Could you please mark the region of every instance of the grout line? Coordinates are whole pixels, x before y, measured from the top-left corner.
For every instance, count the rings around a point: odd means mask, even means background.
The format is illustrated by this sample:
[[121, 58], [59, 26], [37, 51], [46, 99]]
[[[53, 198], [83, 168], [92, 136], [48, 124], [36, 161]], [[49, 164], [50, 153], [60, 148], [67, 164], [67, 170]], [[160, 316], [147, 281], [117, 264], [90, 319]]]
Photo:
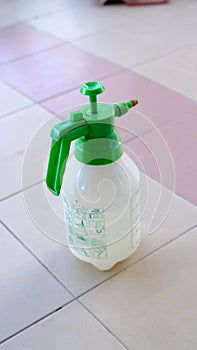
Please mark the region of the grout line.
[[149, 177], [150, 178], [158, 184], [163, 187], [169, 191], [171, 191], [173, 194], [174, 196], [174, 194], [181, 199], [185, 201], [195, 208], [196, 210], [197, 208], [197, 207], [194, 203], [190, 201], [186, 198], [184, 198], [181, 194], [171, 190], [170, 188], [166, 187], [167, 186], [163, 184], [156, 179], [151, 175], [147, 173], [143, 172], [145, 171], [140, 170], [144, 175]]
[[[26, 326], [12, 334], [2, 340], [0, 340], [0, 344], [2, 344], [6, 342], [23, 332], [27, 330], [41, 321], [45, 319], [54, 314], [54, 313], [59, 311], [62, 307], [60, 307], [50, 312], [46, 315], [42, 317], [41, 317], [35, 321]], [[71, 302], [69, 302], [63, 305], [65, 306], [69, 303]]]
[[84, 303], [79, 300], [77, 300], [80, 305], [84, 308], [85, 308], [86, 311], [93, 316], [96, 321], [103, 326], [103, 328], [119, 342], [126, 350], [130, 350], [122, 340], [110, 330], [111, 329], [97, 317]]
[[53, 45], [47, 48], [36, 51], [33, 51], [27, 54], [19, 56], [20, 57], [16, 57], [13, 59], [8, 60], [1, 63], [0, 64], [0, 70], [3, 66], [11, 64], [18, 61], [22, 60], [22, 59], [37, 55], [42, 54], [42, 53], [50, 50], [53, 49], [60, 47], [66, 44], [70, 44], [70, 43], [66, 41], [63, 41], [58, 44], [54, 45]]
[[[50, 113], [58, 117], [58, 116], [62, 119], [60, 116], [61, 113], [64, 113], [64, 111], [57, 113], [53, 111], [49, 108], [46, 106], [42, 105], [43, 102], [46, 102], [58, 97], [60, 97], [66, 94], [74, 91], [79, 89], [81, 85], [78, 85], [78, 83], [75, 87], [65, 90], [64, 90], [56, 94], [50, 95], [50, 96], [40, 100], [34, 100], [28, 95], [8, 82], [4, 80], [2, 80], [3, 83], [12, 89], [26, 98], [30, 100], [30, 104], [1, 116], [0, 115], [0, 120], [4, 118], [34, 106], [38, 106], [46, 110]], [[192, 102], [194, 103], [197, 102], [193, 99], [181, 93], [171, 89], [152, 79], [147, 77], [142, 74], [138, 72], [133, 71], [128, 68], [122, 67], [117, 64], [115, 65], [120, 66], [120, 69], [116, 72], [99, 77], [98, 79], [106, 79], [124, 73], [122, 72], [132, 73], [152, 82], [158, 85], [164, 89], [166, 89], [180, 95], [180, 97], [186, 98]], [[168, 122], [163, 122], [155, 126], [159, 128], [166, 124], [170, 123], [185, 115], [186, 115], [186, 111], [184, 114], [180, 114], [171, 120], [167, 121]], [[150, 132], [152, 128], [151, 129], [146, 131], [141, 134], [135, 136], [140, 136]], [[189, 113], [190, 113], [194, 110], [194, 106], [191, 110], [189, 108]], [[72, 108], [74, 106], [70, 106], [65, 109], [65, 112], [67, 108], [68, 109]], [[110, 62], [110, 61], [104, 58], [104, 60]], [[126, 142], [130, 142], [132, 138]], [[145, 114], [143, 113], [139, 110], [140, 113]], [[89, 53], [93, 55], [95, 54]], [[99, 56], [96, 57], [100, 58]]]
[[0, 26], [0, 31], [4, 29], [8, 29], [6, 28], [21, 24], [25, 24], [25, 20], [19, 19], [14, 22], [11, 22], [2, 26]]
[[[177, 115], [173, 119], [166, 121], [164, 121], [160, 123], [157, 125], [155, 125], [158, 129], [163, 128], [165, 125], [172, 124], [178, 120], [188, 115], [189, 114], [193, 113], [196, 109], [197, 108], [193, 106], [192, 108], [190, 107], [187, 112], [182, 113]], [[193, 102], [195, 102], [194, 99]], [[197, 103], [196, 104], [197, 106]]]
[[98, 287], [99, 287], [112, 278], [116, 277], [118, 275], [122, 272], [135, 265], [144, 260], [145, 260], [159, 251], [170, 244], [174, 241], [187, 234], [195, 228], [197, 227], [197, 224], [187, 229], [183, 232], [177, 236], [166, 242], [160, 246], [148, 253], [144, 256], [133, 262], [132, 262], [124, 267], [118, 271], [114, 273], [94, 286], [90, 288], [84, 292], [78, 295], [76, 299], [78, 300], [78, 299], [91, 292]]
[[[159, 82], [156, 80], [145, 75], [139, 71], [132, 70], [133, 67], [129, 68], [128, 67], [128, 71], [140, 76], [141, 77], [148, 80], [153, 83], [156, 84], [158, 84], [161, 88], [166, 89], [167, 89], [172, 92], [175, 93], [181, 97], [185, 98], [189, 100], [194, 103], [197, 103], [197, 101], [195, 99], [188, 96], [183, 93], [180, 93], [182, 92], [175, 90], [177, 89], [170, 88], [169, 86], [165, 85], [160, 82]], [[143, 66], [142, 64], [141, 66]]]
[[[2, 80], [2, 82], [16, 92], [20, 94], [26, 98], [30, 100], [30, 104], [28, 105], [8, 113], [1, 116], [0, 115], [0, 120], [4, 118], [12, 115], [21, 111], [25, 110], [34, 106], [38, 106], [46, 110], [50, 113], [58, 117], [58, 114], [51, 110], [46, 106], [42, 105], [43, 102], [46, 102], [51, 100], [57, 97], [59, 97], [71, 92], [78, 90], [81, 86], [81, 83], [79, 86], [78, 83], [75, 87], [65, 90], [64, 90], [59, 93], [51, 95], [49, 97], [39, 100], [34, 100], [28, 95], [5, 80]], [[120, 69], [118, 70], [114, 73], [107, 74], [98, 78], [98, 80], [110, 78], [110, 77], [115, 76], [122, 73], [122, 72], [127, 71], [125, 68], [120, 66]], [[69, 106], [64, 110], [72, 108], [74, 106]], [[65, 112], [63, 110], [60, 114]]]
[[[190, 44], [174, 49], [169, 50], [169, 52], [161, 55], [150, 58], [138, 64], [135, 64], [131, 66], [122, 66], [123, 68], [129, 72], [131, 72], [155, 83], [159, 85], [163, 88], [165, 88], [182, 96], [185, 98], [187, 98], [193, 102], [197, 101], [193, 99], [192, 98], [181, 93], [158, 82], [135, 70], [136, 68], [140, 68], [147, 65], [148, 64], [153, 63], [157, 61], [167, 57], [174, 54], [178, 53], [191, 47], [196, 47], [195, 43], [190, 43]], [[78, 48], [79, 48], [87, 52], [87, 53], [97, 55], [97, 57], [110, 61], [112, 63], [120, 66], [122, 64], [109, 60], [111, 59], [96, 54], [89, 50], [86, 50], [79, 45], [77, 45], [77, 40], [79, 39], [75, 39], [71, 41], [68, 41], [71, 43]], [[87, 35], [88, 37], [93, 35]], [[81, 40], [84, 37], [80, 37]], [[105, 31], [101, 31], [101, 33], [103, 32]]]
[[[161, 129], [180, 120], [185, 117], [189, 114], [194, 112], [195, 110], [195, 108], [191, 108], [189, 111], [179, 115], [174, 118], [173, 119], [166, 122], [163, 122], [157, 125], [153, 125], [153, 127], [143, 132], [133, 136], [129, 139], [123, 142], [123, 145], [126, 145], [131, 142], [140, 139], [141, 137], [149, 135], [154, 132], [155, 128], [160, 130]], [[182, 199], [186, 201], [195, 208], [196, 208], [196, 205], [187, 198], [184, 197], [179, 193], [175, 191], [174, 191], [159, 181], [160, 180], [155, 178], [147, 172], [146, 173], [142, 170], [139, 171], [143, 173], [143, 174], [149, 177], [163, 187], [168, 190], [172, 192]], [[142, 114], [144, 113], [139, 112]]]
[[[185, 198], [180, 194], [176, 192], [171, 190], [171, 189], [167, 187], [149, 174], [144, 172], [145, 171], [140, 170], [144, 175], [149, 177], [150, 178], [158, 184], [164, 188], [170, 191], [182, 200], [186, 201], [190, 205], [196, 209], [196, 205], [192, 202]], [[43, 179], [27, 187], [23, 188], [20, 190], [0, 199], [0, 203], [17, 195], [22, 193], [27, 190], [28, 190], [37, 186], [45, 181], [45, 179]], [[136, 138], [132, 139], [129, 141], [136, 139]]]
[[60, 283], [62, 287], [66, 289], [74, 298], [72, 299], [55, 310], [42, 317], [13, 334], [1, 341], [0, 340], [0, 344], [1, 344], [9, 340], [19, 334], [35, 325], [41, 321], [46, 319], [50, 316], [54, 314], [58, 311], [71, 304], [76, 301], [82, 306], [101, 324], [111, 335], [115, 337], [118, 342], [128, 350], [130, 350], [117, 336], [113, 334], [113, 333], [95, 314], [90, 310], [88, 308], [83, 302], [79, 300], [80, 298], [102, 285], [106, 282], [120, 274], [122, 272], [142, 261], [153, 255], [179, 238], [185, 235], [197, 227], [197, 225], [195, 225], [189, 228], [176, 237], [170, 240], [154, 250], [138, 260], [126, 266], [119, 271], [113, 274], [105, 279], [99, 283], [90, 288], [84, 292], [76, 296], [54, 275], [51, 272], [34, 253], [32, 253], [30, 249], [24, 245], [22, 241], [18, 239], [8, 227], [1, 221], [2, 225], [25, 247], [29, 252], [29, 253], [33, 255], [50, 274]]
[[[73, 38], [69, 39], [65, 39], [56, 34], [53, 34], [49, 32], [45, 29], [42, 29], [38, 27], [35, 25], [35, 27], [32, 23], [28, 23], [37, 19], [38, 18], [34, 18], [34, 19], [25, 21], [29, 25], [30, 25], [36, 29], [55, 37], [61, 40], [65, 40], [69, 43], [73, 44], [79, 48], [81, 48], [77, 45], [75, 45], [75, 42], [79, 41], [77, 40], [81, 40], [100, 34], [105, 33], [106, 31], [114, 29], [114, 24], [110, 25], [111, 24], [108, 24], [109, 26], [103, 28], [99, 28], [92, 32], [77, 36]], [[48, 17], [54, 14], [56, 14], [54, 15], [66, 13], [66, 11], [69, 11], [75, 9], [75, 10], [78, 9], [82, 8], [81, 6], [77, 6], [72, 8], [66, 9], [68, 8], [64, 7], [60, 10], [57, 10], [56, 12], [41, 16], [42, 17]], [[123, 25], [121, 24], [129, 23], [130, 19], [128, 17], [128, 19], [119, 21], [119, 26]], [[91, 5], [87, 7], [90, 8], [96, 8], [101, 10], [101, 7], [96, 5]], [[123, 4], [121, 4], [120, 3], [119, 8], [122, 7]], [[99, 57], [105, 58], [106, 57], [98, 56]]]
[[[154, 62], [167, 57], [170, 55], [172, 55], [178, 53], [191, 47], [195, 47], [196, 46], [194, 42], [190, 42], [192, 43], [179, 47], [178, 47], [175, 49], [168, 49], [170, 50], [166, 53], [162, 54], [158, 56], [157, 55], [145, 60], [145, 61], [138, 63], [131, 65], [133, 66], [124, 65], [126, 66], [123, 65], [124, 68], [137, 74], [138, 74], [138, 72], [134, 70], [137, 68], [137, 69], [147, 65], [147, 64], [154, 63]], [[68, 42], [73, 44], [73, 45], [91, 54], [97, 55], [100, 59], [101, 58], [111, 61], [110, 62], [114, 64], [121, 65], [121, 64], [111, 60], [110, 59], [103, 56], [101, 56], [92, 52], [91, 50], [87, 50], [79, 45], [78, 46], [78, 41], [85, 39], [87, 38], [85, 37], [91, 37], [94, 35], [92, 34], [90, 34], [74, 39]], [[93, 34], [96, 34], [104, 33], [106, 30], [104, 30], [100, 31]], [[114, 27], [111, 27], [107, 29], [108, 30], [112, 29]]]
[[[81, 87], [81, 83], [80, 85], [77, 84], [76, 86], [67, 90], [65, 90], [59, 93], [52, 95], [51, 96], [38, 101], [40, 103], [42, 103], [50, 100], [57, 97], [63, 96], [64, 94], [72, 92], [79, 89]], [[121, 65], [116, 64], [114, 65], [121, 67], [114, 73], [106, 74], [106, 75], [98, 77], [98, 79], [96, 80], [111, 78], [109, 77], [115, 76], [122, 73], [124, 70], [125, 72], [125, 68], [120, 66]], [[103, 59], [109, 63], [112, 63], [106, 59]], [[66, 109], [72, 108], [72, 106], [70, 106]], [[52, 113], [54, 112], [49, 111]], [[61, 113], [63, 113], [62, 111]]]
[[[7, 81], [5, 79], [6, 78], [1, 79], [1, 81], [11, 89], [18, 93], [22, 95], [33, 103], [33, 105], [37, 105], [38, 103], [39, 102], [31, 98], [28, 94], [23, 91], [22, 91], [18, 88], [17, 88], [13, 85]], [[10, 113], [11, 115], [12, 113], [12, 112]], [[9, 113], [7, 114], [8, 116], [9, 114]]]
[[[42, 105], [42, 102], [52, 99], [54, 97], [56, 97], [56, 95], [50, 97], [46, 99], [35, 101], [37, 100], [34, 100], [28, 95], [22, 91], [18, 89], [14, 86], [12, 85], [8, 82], [4, 80], [0, 80], [11, 89], [15, 91], [17, 93], [28, 99], [29, 99], [29, 104], [25, 105], [24, 106], [7, 113], [0, 116], [0, 120], [13, 115], [32, 108], [33, 107], [39, 107], [48, 112], [52, 115], [56, 117], [61, 120], [60, 116], [51, 110], [46, 106]], [[69, 91], [64, 91], [59, 94], [57, 94], [57, 96], [61, 95], [65, 95], [64, 94], [77, 89], [78, 88], [74, 88]], [[72, 107], [68, 107], [68, 109], [70, 108]]]
[[[32, 104], [38, 105], [42, 104], [44, 102], [48, 101], [52, 99], [79, 89], [81, 86], [81, 84], [77, 84], [72, 88], [69, 89], [69, 88], [58, 93], [51, 95], [48, 97], [38, 100], [33, 100], [32, 97], [27, 94], [23, 91], [22, 91], [11, 84], [3, 78], [0, 80], [6, 85], [17, 92], [18, 93], [19, 93], [30, 100]], [[125, 71], [127, 72], [131, 72], [129, 70], [121, 66], [122, 65], [115, 64], [112, 62], [104, 58], [102, 58], [98, 56], [91, 53], [88, 53], [93, 56], [94, 56], [99, 59], [103, 59], [105, 61], [109, 63], [113, 63], [118, 68], [117, 71], [113, 72], [109, 74], [106, 74], [97, 78], [97, 80], [109, 78], [116, 75], [120, 74]], [[51, 111], [49, 112], [54, 114], [54, 112], [49, 109], [47, 110]], [[9, 116], [7, 115], [14, 113], [12, 112], [9, 113], [4, 116]], [[84, 51], [84, 50], [79, 48], [80, 50]], [[70, 108], [72, 108], [72, 106], [67, 107]]]
[[184, 45], [184, 46], [169, 50], [169, 52], [167, 52], [161, 55], [153, 57], [148, 59], [143, 62], [136, 64], [133, 65], [128, 67], [129, 71], [130, 70], [143, 67], [150, 63], [154, 63], [159, 60], [165, 58], [169, 56], [177, 53], [181, 53], [181, 51], [185, 50], [191, 47], [195, 47], [196, 46], [194, 42], [192, 42], [192, 43]]
[[0, 203], [4, 201], [5, 200], [12, 198], [12, 197], [21, 193], [24, 191], [25, 191], [34, 187], [44, 182], [45, 180], [43, 179], [39, 181], [37, 181], [37, 182], [26, 187], [22, 188], [21, 189], [17, 191], [12, 193], [12, 194], [6, 196], [0, 199]]
[[[34, 106], [36, 104], [33, 101], [28, 104], [22, 107], [16, 109], [10, 112], [4, 114], [0, 116], [0, 121], [5, 118], [13, 115], [13, 114], [21, 112]], [[20, 92], [16, 90], [18, 93]]]
[[[91, 289], [91, 291], [92, 291], [98, 287], [99, 286], [110, 280], [112, 278], [118, 275], [122, 272], [126, 270], [132, 266], [135, 265], [140, 262], [153, 255], [158, 251], [166, 246], [170, 244], [177, 239], [185, 235], [197, 226], [197, 225], [194, 225], [194, 226], [184, 231], [183, 233], [160, 246], [160, 247], [154, 250], [153, 251], [137, 261], [127, 266], [120, 271], [114, 274], [103, 281], [98, 285]], [[116, 338], [116, 339], [121, 345], [125, 347], [125, 349], [130, 350], [119, 338], [98, 318], [94, 312], [90, 309], [80, 300], [78, 300], [79, 303], [106, 329], [112, 336]], [[86, 291], [86, 293], [82, 293], [84, 294], [80, 296], [78, 296], [78, 299], [82, 296], [86, 294], [90, 292], [90, 291]]]
[[[20, 108], [0, 116], [0, 120], [6, 117], [12, 116], [13, 114], [21, 112], [32, 107], [37, 106], [46, 110], [51, 114], [52, 114], [61, 119], [60, 114], [64, 113], [68, 108], [68, 110], [73, 107], [75, 106], [70, 106], [65, 109], [66, 110], [59, 113], [56, 113], [46, 106], [41, 103], [46, 102], [58, 97], [60, 97], [68, 93], [78, 90], [80, 87], [80, 85], [53, 95], [44, 99], [36, 101], [35, 100], [31, 100], [31, 97], [23, 92], [17, 89], [9, 83], [5, 81], [3, 81], [3, 83], [12, 89], [26, 98], [30, 100], [29, 104]], [[165, 125], [170, 124], [179, 119], [185, 116], [189, 113], [192, 113], [195, 109], [193, 106], [189, 111], [178, 115], [171, 120], [165, 122], [165, 121], [158, 124], [154, 124], [151, 128], [139, 134], [132, 137], [124, 143], [128, 143], [129, 142], [133, 139], [138, 137], [139, 136], [145, 135], [149, 133], [154, 130], [154, 126], [155, 127], [159, 128], [164, 126]], [[117, 76], [125, 71], [129, 73], [129, 72], [134, 73], [124, 68], [116, 72], [117, 73], [112, 73], [106, 76], [101, 77], [98, 79], [104, 79], [109, 78], [113, 76]], [[176, 93], [178, 94], [185, 98], [185, 97], [189, 99], [189, 98], [177, 92]], [[167, 87], [161, 85], [163, 88], [171, 90]], [[136, 110], [138, 113], [145, 114], [143, 112]], [[191, 101], [195, 103], [197, 101], [190, 99]], [[143, 76], [142, 77], [149, 80], [152, 80]], [[155, 82], [156, 84], [160, 85], [159, 83]], [[133, 72], [137, 75], [139, 74], [137, 73]]]
[[0, 345], [1, 344], [5, 343], [13, 338], [18, 335], [29, 329], [42, 321], [55, 314], [55, 313], [68, 306], [75, 302], [77, 302], [94, 318], [107, 332], [108, 333], [114, 337], [126, 350], [130, 350], [111, 330], [90, 310], [80, 301], [75, 298], [70, 301], [66, 303], [54, 310], [50, 312], [46, 315], [40, 318], [26, 326], [22, 328], [18, 331], [14, 333], [0, 341]]
[[[8, 27], [20, 24], [29, 24], [28, 22], [36, 20], [44, 17], [48, 17], [54, 14], [62, 13], [62, 11], [64, 11], [68, 10], [66, 6], [66, 5], [61, 6], [63, 7], [59, 7], [53, 10], [52, 9], [42, 13], [34, 14], [32, 18], [32, 16], [24, 18], [25, 19], [19, 19], [17, 20], [4, 25], [1, 28], [0, 26], [0, 30]], [[75, 5], [72, 7], [69, 8], [71, 9], [79, 9], [83, 6]]]
[[73, 293], [69, 289], [52, 271], [48, 268], [36, 254], [22, 241], [9, 227], [1, 220], [1, 222], [5, 229], [7, 229], [12, 236], [30, 253], [36, 260], [36, 261], [40, 263], [43, 268], [67, 291], [72, 297], [75, 297]]
[[[156, 130], [154, 129], [161, 129], [164, 127], [174, 123], [175, 122], [185, 117], [189, 114], [193, 113], [196, 109], [197, 108], [193, 107], [187, 112], [182, 113], [184, 114], [178, 114], [177, 116], [170, 120], [161, 122], [162, 123], [156, 124], [154, 124], [151, 120], [152, 125], [146, 130], [138, 134], [133, 134], [133, 136], [127, 140], [122, 143], [125, 144], [129, 143], [133, 140], [139, 139], [142, 135], [143, 136], [150, 134]], [[136, 109], [136, 112], [142, 115], [143, 115], [148, 119], [150, 118], [146, 116], [144, 114], [144, 113], [139, 110]], [[125, 130], [130, 132], [133, 133], [133, 131], [128, 129], [124, 128]], [[121, 129], [121, 125], [116, 125], [116, 127]]]
[[12, 22], [12, 20], [10, 23], [6, 24], [1, 27], [0, 26], [0, 30], [13, 26], [14, 26], [22, 24], [26, 24], [30, 25], [29, 24], [28, 22], [33, 21], [37, 19], [40, 19], [41, 17], [45, 17], [55, 14], [53, 13], [61, 12], [61, 9], [56, 10], [54, 11], [50, 11], [37, 14], [33, 15], [33, 17], [28, 17], [23, 19], [19, 19], [15, 21]]
[[147, 254], [146, 255], [135, 262], [130, 264], [127, 266], [126, 266], [124, 270], [125, 270], [133, 265], [134, 265], [150, 257], [156, 253], [169, 245], [180, 238], [186, 235], [191, 231], [196, 228], [197, 228], [197, 224], [195, 224], [184, 231], [177, 236], [164, 243], [160, 246], [156, 248], [152, 251]]
[[[37, 101], [38, 103], [42, 103], [50, 100], [57, 97], [63, 96], [63, 95], [74, 91], [79, 89], [81, 86], [81, 84], [77, 84], [76, 86], [67, 90], [65, 90], [59, 93], [52, 95], [51, 96]], [[111, 77], [122, 73], [125, 69], [126, 68], [119, 66], [121, 65], [115, 64], [119, 69], [115, 72], [98, 77], [97, 80], [110, 78]], [[104, 58], [104, 60], [108, 62], [109, 63], [113, 63], [108, 60]], [[92, 55], [98, 58], [101, 58], [95, 55], [90, 53]], [[70, 106], [66, 109], [72, 108], [72, 106]], [[49, 111], [52, 113], [54, 112]], [[61, 113], [63, 113], [62, 111]]]

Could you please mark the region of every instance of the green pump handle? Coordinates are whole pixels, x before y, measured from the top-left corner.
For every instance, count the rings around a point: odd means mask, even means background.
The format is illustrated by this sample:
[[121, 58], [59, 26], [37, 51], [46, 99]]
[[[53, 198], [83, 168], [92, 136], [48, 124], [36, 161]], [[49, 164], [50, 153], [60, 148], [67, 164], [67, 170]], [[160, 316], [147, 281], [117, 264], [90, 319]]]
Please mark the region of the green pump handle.
[[106, 117], [102, 115], [101, 111], [98, 110], [97, 98], [96, 96], [104, 91], [103, 85], [99, 82], [88, 82], [83, 84], [80, 90], [81, 93], [89, 96], [90, 102], [89, 107], [84, 105], [80, 110], [70, 113], [70, 119], [61, 122], [52, 127], [50, 135], [52, 139], [51, 147], [46, 178], [46, 183], [48, 188], [53, 194], [58, 195], [60, 194], [61, 187], [66, 164], [67, 159], [69, 155], [70, 147], [72, 141], [82, 137], [106, 137], [103, 134], [104, 130], [108, 130], [105, 124], [108, 125], [113, 124], [113, 120], [115, 116], [120, 116], [126, 113], [131, 108], [137, 104], [137, 100], [133, 100], [125, 102], [120, 102], [115, 104], [109, 108], [109, 105], [102, 104], [102, 107], [108, 114], [110, 110], [110, 114]]
[[[70, 149], [70, 145], [72, 141], [79, 138], [83, 136], [87, 136], [89, 132], [88, 122], [83, 118], [83, 113], [77, 111], [72, 113], [71, 111], [70, 120], [66, 120], [54, 126], [51, 131], [50, 135], [52, 139], [51, 149], [48, 164], [48, 168], [47, 172], [46, 181], [47, 186], [52, 193], [56, 195], [59, 195], [61, 188], [63, 176], [65, 169], [66, 163], [69, 153]], [[102, 93], [104, 90], [104, 86], [99, 82], [88, 82], [83, 84], [80, 90], [81, 93], [89, 96], [90, 100], [90, 109], [91, 113], [97, 113], [97, 95]]]
[[55, 125], [52, 129], [50, 134], [52, 141], [49, 159], [46, 180], [47, 186], [54, 195], [59, 195], [62, 183], [63, 176], [65, 169], [67, 159], [69, 154], [71, 142], [76, 139], [84, 136], [88, 135], [89, 129], [87, 122], [84, 119], [80, 121], [74, 121], [66, 120], [61, 123]]

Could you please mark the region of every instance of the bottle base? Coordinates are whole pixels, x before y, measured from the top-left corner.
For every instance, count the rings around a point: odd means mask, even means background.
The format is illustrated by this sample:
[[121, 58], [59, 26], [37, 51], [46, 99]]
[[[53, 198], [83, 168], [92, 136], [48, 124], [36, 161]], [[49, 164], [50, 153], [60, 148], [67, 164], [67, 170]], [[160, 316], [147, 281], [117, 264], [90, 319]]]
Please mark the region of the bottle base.
[[69, 246], [69, 248], [72, 254], [78, 259], [91, 264], [99, 270], [103, 271], [107, 271], [113, 268], [116, 264], [125, 260], [135, 253], [139, 246], [141, 241], [139, 239], [139, 241], [136, 245], [133, 250], [130, 251], [130, 253], [124, 256], [124, 255], [115, 260], [105, 259], [95, 259], [86, 257], [81, 255], [82, 254], [77, 254], [76, 250]]

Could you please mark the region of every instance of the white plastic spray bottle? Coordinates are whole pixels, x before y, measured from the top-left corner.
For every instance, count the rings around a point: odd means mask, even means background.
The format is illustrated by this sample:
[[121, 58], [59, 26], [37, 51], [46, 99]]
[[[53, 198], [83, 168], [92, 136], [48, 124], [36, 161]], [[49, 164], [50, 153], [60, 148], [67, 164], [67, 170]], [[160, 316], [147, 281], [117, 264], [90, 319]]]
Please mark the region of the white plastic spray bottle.
[[[62, 186], [63, 196], [63, 201], [67, 231], [68, 245], [72, 253], [81, 260], [91, 263], [101, 270], [107, 270], [117, 263], [133, 254], [140, 242], [140, 224], [139, 220], [140, 208], [139, 188], [140, 184], [140, 172], [129, 156], [124, 152], [120, 137], [114, 125], [114, 119], [121, 116], [138, 103], [136, 100], [121, 102], [111, 105], [97, 102], [97, 95], [104, 91], [103, 85], [98, 82], [87, 82], [80, 89], [81, 93], [90, 97], [90, 104], [82, 106], [79, 110], [70, 113], [70, 119], [61, 122], [53, 127], [50, 135], [52, 139], [46, 182], [49, 189], [53, 194], [59, 195]], [[75, 145], [74, 155], [68, 158], [72, 140], [76, 140]]]

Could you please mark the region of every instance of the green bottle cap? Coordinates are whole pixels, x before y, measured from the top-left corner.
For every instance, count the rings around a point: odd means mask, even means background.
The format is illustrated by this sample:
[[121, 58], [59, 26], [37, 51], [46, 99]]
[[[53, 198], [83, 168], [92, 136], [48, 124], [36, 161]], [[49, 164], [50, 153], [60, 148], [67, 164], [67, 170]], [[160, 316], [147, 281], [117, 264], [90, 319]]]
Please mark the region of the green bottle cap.
[[120, 158], [123, 153], [123, 148], [121, 140], [117, 131], [114, 125], [114, 118], [124, 114], [137, 103], [135, 100], [117, 103], [113, 105], [97, 102], [97, 95], [101, 94], [104, 90], [103, 85], [99, 82], [91, 81], [82, 85], [80, 92], [85, 95], [89, 96], [90, 103], [81, 107], [78, 111], [71, 112], [69, 119], [55, 125], [52, 129], [50, 134], [52, 141], [49, 159], [46, 179], [46, 183], [50, 191], [56, 195], [59, 195], [61, 189], [62, 181], [67, 159], [69, 155], [70, 145], [73, 140], [76, 140], [74, 153], [76, 158], [83, 163], [90, 165], [95, 165], [100, 166], [111, 163]]

